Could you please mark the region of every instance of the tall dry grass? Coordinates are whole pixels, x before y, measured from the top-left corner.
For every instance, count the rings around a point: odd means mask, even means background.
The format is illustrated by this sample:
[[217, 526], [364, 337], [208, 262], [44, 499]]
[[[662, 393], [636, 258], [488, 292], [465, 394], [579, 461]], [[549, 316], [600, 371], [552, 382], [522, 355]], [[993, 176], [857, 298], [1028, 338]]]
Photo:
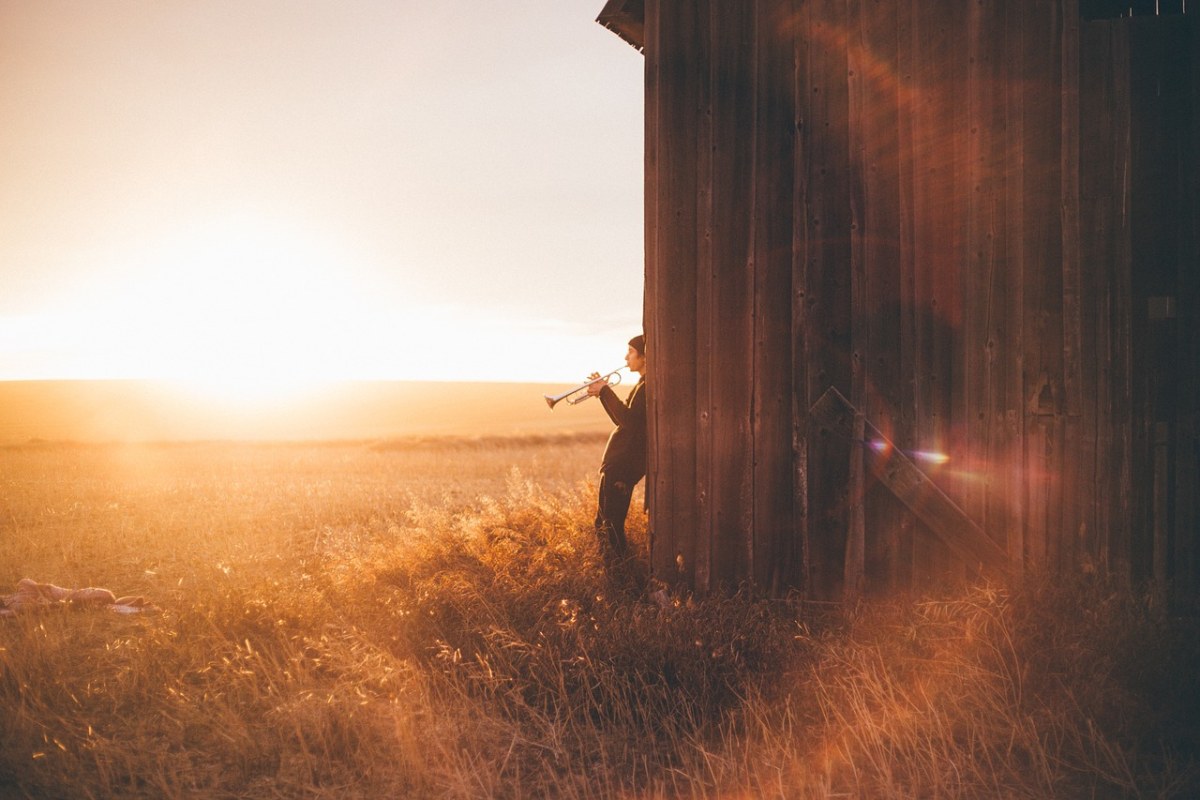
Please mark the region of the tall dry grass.
[[[596, 438], [413, 440], [375, 445], [42, 446], [8, 449], [0, 460], [0, 588], [24, 576], [145, 595], [158, 609], [143, 616], [64, 610], [0, 621], [0, 797], [263, 797], [864, 798], [1189, 797], [1198, 795], [1197, 627], [1143, 596], [1102, 584], [975, 587], [938, 598], [839, 609], [739, 596], [662, 602], [611, 588], [602, 576], [590, 529], [595, 487], [587, 477], [601, 445]], [[644, 519], [635, 513], [630, 536], [644, 554]]]
[[1055, 583], [1035, 579], [1015, 593], [992, 587], [977, 587], [951, 598], [928, 600], [897, 608], [864, 608], [847, 635], [824, 649], [814, 682], [834, 784], [860, 797], [1190, 797], [1198, 790], [1196, 764], [1200, 711], [1195, 668], [1200, 662], [1195, 622], [1175, 621], [1151, 600], [1101, 582]]

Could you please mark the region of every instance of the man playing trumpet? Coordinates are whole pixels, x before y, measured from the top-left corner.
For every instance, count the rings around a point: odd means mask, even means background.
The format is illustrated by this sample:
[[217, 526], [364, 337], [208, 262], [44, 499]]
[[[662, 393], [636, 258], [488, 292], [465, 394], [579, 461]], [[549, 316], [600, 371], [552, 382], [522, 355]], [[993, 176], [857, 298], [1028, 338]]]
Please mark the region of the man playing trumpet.
[[646, 377], [645, 336], [640, 334], [629, 341], [625, 361], [630, 370], [639, 374], [639, 380], [623, 403], [608, 382], [597, 373], [591, 375], [587, 390], [589, 396], [598, 397], [615, 426], [605, 447], [601, 465], [597, 516], [595, 520], [595, 529], [606, 570], [611, 578], [623, 579], [629, 577], [626, 573], [629, 551], [625, 531], [625, 523], [634, 487], [647, 473], [647, 425], [645, 385]]

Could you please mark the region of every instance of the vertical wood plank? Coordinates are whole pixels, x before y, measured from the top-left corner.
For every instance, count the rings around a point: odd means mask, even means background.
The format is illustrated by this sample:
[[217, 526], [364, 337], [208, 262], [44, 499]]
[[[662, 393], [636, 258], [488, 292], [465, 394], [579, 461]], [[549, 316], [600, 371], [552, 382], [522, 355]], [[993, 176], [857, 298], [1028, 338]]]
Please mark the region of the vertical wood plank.
[[[1168, 174], [1181, 176], [1168, 187], [1166, 205], [1175, 220], [1172, 235], [1175, 240], [1171, 280], [1175, 300], [1165, 322], [1169, 397], [1164, 404], [1164, 417], [1168, 421], [1169, 495], [1168, 561], [1173, 600], [1187, 602], [1196, 598], [1190, 586], [1191, 561], [1190, 530], [1184, 520], [1191, 519], [1196, 501], [1195, 460], [1200, 444], [1195, 439], [1190, 419], [1200, 411], [1195, 392], [1195, 382], [1200, 374], [1200, 361], [1189, 346], [1189, 333], [1184, 327], [1197, 323], [1195, 309], [1200, 299], [1197, 289], [1200, 260], [1196, 258], [1195, 240], [1200, 223], [1194, 201], [1200, 181], [1196, 181], [1196, 108], [1194, 103], [1197, 50], [1193, 47], [1195, 39], [1186, 23], [1192, 20], [1160, 20], [1169, 46], [1164, 48], [1166, 73], [1164, 82], [1171, 88], [1163, 97], [1169, 122], [1169, 143], [1165, 153]], [[1191, 365], [1191, 369], [1180, 369], [1172, 365]]]
[[679, 58], [674, 76], [678, 96], [672, 100], [670, 140], [674, 145], [669, 185], [669, 207], [673, 221], [666, 254], [669, 290], [659, 295], [672, 326], [667, 338], [678, 347], [678, 359], [664, 353], [674, 392], [670, 399], [674, 421], [669, 438], [674, 462], [671, 512], [674, 529], [675, 566], [683, 583], [694, 588], [697, 512], [694, 493], [697, 465], [695, 422], [698, 416], [696, 398], [696, 273], [699, 220], [699, 144], [697, 138], [705, 123], [703, 118], [709, 55], [707, 48], [707, 2], [672, 4], [673, 25], [663, 29], [673, 31], [672, 46]]
[[1024, 451], [1024, 438], [1026, 430], [1024, 364], [1025, 330], [1025, 277], [1028, 246], [1023, 234], [1025, 214], [1025, 132], [1024, 105], [1025, 81], [1018, 78], [1026, 74], [1024, 39], [1026, 3], [1005, 3], [1005, 39], [1004, 56], [1011, 79], [1005, 82], [1005, 207], [1004, 230], [1006, 245], [1006, 272], [1008, 276], [1002, 310], [1005, 338], [1003, 352], [1003, 429], [998, 446], [1004, 471], [1004, 487], [1009, 523], [1006, 528], [1007, 549], [1014, 571], [1019, 573], [1027, 562], [1028, 530], [1026, 491], [1027, 472]]
[[1131, 203], [1131, 136], [1132, 86], [1130, 78], [1129, 25], [1124, 22], [1113, 23], [1111, 41], [1114, 84], [1112, 94], [1114, 146], [1114, 256], [1109, 277], [1110, 297], [1111, 363], [1112, 367], [1110, 404], [1113, 436], [1113, 455], [1116, 479], [1112, 487], [1111, 537], [1108, 543], [1108, 554], [1115, 573], [1129, 579], [1133, 578], [1134, 474], [1133, 375], [1134, 371], [1132, 273], [1132, 245], [1129, 210]]
[[791, 558], [789, 535], [793, 528], [791, 420], [791, 312], [793, 157], [794, 151], [792, 46], [775, 0], [758, 0], [754, 5], [755, 122], [753, 143], [754, 167], [753, 235], [754, 317], [754, 502], [755, 534], [751, 555], [753, 565], [752, 576], [759, 586], [775, 595], [783, 592]]
[[720, 100], [714, 89], [719, 44], [712, 32], [716, 8], [707, 1], [697, 5], [696, 36], [699, 50], [711, 52], [710, 68], [705, 71], [703, 63], [693, 65], [698, 124], [695, 133], [696, 180], [695, 279], [696, 300], [694, 381], [696, 406], [695, 427], [695, 527], [684, 535], [692, 538], [691, 588], [700, 594], [710, 590], [715, 513], [713, 497], [717, 489], [716, 463], [714, 458], [715, 416], [721, 404], [721, 390], [716, 384], [719, 371], [715, 363], [718, 357], [717, 320], [721, 301], [718, 276], [723, 266], [714, 250], [724, 231], [719, 229], [721, 220], [714, 212], [716, 196], [724, 193], [715, 183], [716, 162], [729, 157], [723, 150], [718, 155], [715, 126], [720, 111], [714, 107]]
[[864, 510], [865, 490], [864, 467], [864, 447], [858, 444], [864, 440], [865, 430], [865, 419], [861, 411], [854, 413], [852, 439], [856, 444], [851, 447], [848, 486], [849, 507], [843, 582], [843, 600], [850, 605], [863, 596], [865, 573], [865, 549]]
[[1070, 572], [1078, 569], [1091, 520], [1088, 476], [1094, 472], [1094, 430], [1089, 425], [1094, 394], [1085, 396], [1083, 355], [1084, 307], [1079, 215], [1079, 60], [1080, 14], [1077, 0], [1061, 0], [1063, 24], [1061, 34], [1061, 107], [1060, 111], [1061, 217], [1063, 291], [1062, 306], [1063, 328], [1063, 457], [1060, 463], [1063, 484], [1061, 526], [1057, 534], [1061, 541], [1060, 568]]
[[[900, 109], [911, 89], [911, 79], [899, 72], [897, 4], [889, 0], [851, 0], [850, 11], [849, 81], [851, 120], [851, 240], [852, 293], [855, 299], [851, 392], [861, 395], [858, 403], [868, 417], [890, 437], [896, 438], [903, 395], [900, 350], [906, 343], [901, 335], [900, 204]], [[865, 584], [870, 591], [890, 591], [900, 552], [900, 527], [907, 512], [885, 492], [867, 492], [863, 514]]]
[[[870, 79], [867, 75], [867, 63], [871, 56], [864, 33], [865, 19], [870, 10], [863, 8], [865, 0], [848, 0], [846, 7], [845, 35], [847, 59], [848, 143], [849, 256], [848, 269], [851, 311], [849, 330], [850, 366], [849, 400], [857, 409], [865, 409], [866, 375], [871, 354], [867, 319], [867, 207], [873, 201], [867, 152], [868, 140], [873, 132], [869, 111]], [[849, 603], [861, 598], [865, 580], [865, 540], [863, 454], [862, 450], [863, 418], [861, 410], [857, 414], [851, 441], [848, 445], [849, 469], [847, 488], [848, 513], [843, 568], [843, 599]]]
[[1049, 337], [1045, 354], [1048, 358], [1046, 369], [1054, 385], [1054, 415], [1047, 420], [1050, 439], [1047, 454], [1047, 486], [1046, 531], [1048, 562], [1054, 570], [1061, 572], [1065, 566], [1065, 543], [1070, 539], [1064, 530], [1064, 501], [1068, 477], [1067, 460], [1069, 449], [1066, 431], [1066, 364], [1064, 288], [1067, 238], [1064, 234], [1063, 185], [1065, 180], [1062, 129], [1064, 89], [1063, 81], [1065, 10], [1062, 0], [1050, 0], [1044, 7], [1042, 43], [1047, 55], [1045, 78], [1047, 96], [1044, 111], [1053, 132], [1046, 137], [1044, 153], [1052, 169], [1042, 192], [1045, 212], [1052, 217], [1045, 236], [1049, 247], [1043, 267], [1049, 275], [1042, 304], [1046, 314], [1046, 327]]
[[1130, 140], [1129, 145], [1130, 215], [1130, 246], [1133, 257], [1130, 273], [1132, 384], [1131, 404], [1133, 474], [1142, 478], [1134, 481], [1131, 500], [1134, 523], [1130, 533], [1131, 578], [1139, 584], [1154, 578], [1156, 516], [1162, 514], [1156, 502], [1153, 382], [1155, 372], [1153, 363], [1154, 351], [1148, 314], [1148, 299], [1154, 292], [1162, 255], [1162, 245], [1151, 233], [1157, 226], [1157, 206], [1153, 193], [1155, 150], [1160, 147], [1156, 96], [1159, 90], [1157, 70], [1152, 67], [1157, 59], [1156, 44], [1149, 35], [1148, 17], [1125, 21], [1130, 43]]
[[1092, 521], [1079, 553], [1083, 568], [1088, 572], [1108, 569], [1105, 546], [1112, 528], [1110, 498], [1114, 489], [1113, 480], [1111, 390], [1111, 316], [1109, 312], [1113, 255], [1115, 251], [1114, 157], [1113, 146], [1116, 121], [1113, 115], [1113, 86], [1110, 21], [1096, 21], [1083, 24], [1080, 41], [1079, 118], [1087, 121], [1087, 135], [1080, 131], [1079, 142], [1080, 229], [1088, 233], [1080, 238], [1080, 261], [1090, 266], [1085, 275], [1081, 270], [1083, 299], [1080, 382], [1083, 399], [1081, 434], [1092, 448], [1087, 463], [1092, 475], [1080, 475], [1080, 490], [1090, 492], [1087, 513]]
[[1129, 19], [1132, 92], [1130, 138], [1132, 154], [1130, 224], [1130, 237], [1136, 258], [1133, 271], [1134, 377], [1134, 416], [1137, 421], [1135, 474], [1154, 476], [1150, 486], [1139, 485], [1139, 504], [1147, 524], [1139, 526], [1134, 548], [1134, 577], [1154, 578], [1164, 590], [1168, 564], [1171, 494], [1166, 483], [1175, 395], [1177, 367], [1174, 350], [1175, 319], [1162, 307], [1167, 299], [1177, 299], [1178, 223], [1174, 220], [1181, 198], [1178, 189], [1178, 150], [1185, 145], [1180, 139], [1180, 106], [1182, 99], [1179, 29], [1156, 17]]
[[712, 94], [714, 99], [712, 142], [712, 191], [713, 268], [716, 274], [711, 336], [716, 360], [717, 402], [712, 411], [713, 437], [712, 469], [714, 477], [711, 510], [713, 516], [711, 577], [714, 586], [735, 584], [750, 569], [744, 553], [754, 534], [752, 405], [753, 401], [753, 299], [754, 265], [751, 258], [751, 209], [754, 164], [746, 133], [754, 129], [753, 52], [754, 20], [748, 7], [714, 3], [710, 34], [713, 38]]
[[990, 190], [986, 149], [989, 143], [990, 62], [988, 58], [985, 9], [979, 0], [964, 3], [965, 20], [964, 41], [966, 67], [963, 111], [958, 115], [962, 120], [956, 127], [964, 145], [963, 171], [959, 181], [963, 197], [961, 215], [964, 224], [962, 368], [956, 391], [961, 394], [961, 412], [957, 417], [966, 431], [961, 451], [955, 455], [969, 478], [961, 482], [959, 504], [971, 518], [982, 521], [986, 504], [986, 488], [989, 475], [982, 469], [987, 448], [987, 401], [990, 375], [988, 315], [992, 253], [988, 237], [987, 218]]
[[[954, 193], [955, 174], [954, 115], [955, 80], [962, 73], [955, 54], [956, 34], [952, 22], [958, 4], [912, 0], [914, 87], [919, 96], [914, 103], [914, 251], [916, 268], [914, 278], [914, 309], [916, 316], [916, 449], [948, 452], [951, 448], [952, 406], [955, 353], [960, 322], [959, 258], [956, 249]], [[918, 536], [914, 543], [914, 579], [923, 584], [944, 579], [953, 566], [948, 549], [928, 536]]]
[[1061, 107], [1059, 96], [1061, 65], [1061, 18], [1056, 1], [1042, 0], [1031, 4], [1023, 35], [1027, 68], [1038, 80], [1038, 90], [1024, 94], [1025, 190], [1023, 227], [1026, 244], [1024, 283], [1025, 316], [1024, 349], [1026, 404], [1026, 452], [1028, 556], [1038, 566], [1052, 566], [1057, 556], [1057, 536], [1060, 529], [1062, 371], [1062, 239], [1059, 207], [1061, 178]]
[[662, 88], [659, 74], [661, 47], [658, 41], [660, 27], [658, 23], [659, 0], [647, 0], [644, 7], [644, 109], [643, 113], [644, 163], [644, 242], [643, 329], [648, 338], [647, 353], [648, 368], [652, 377], [647, 383], [648, 472], [644, 487], [648, 518], [649, 561], [652, 573], [660, 577], [664, 575], [668, 561], [664, 554], [671, 549], [669, 525], [658, 526], [660, 500], [666, 501], [666, 462], [660, 455], [663, 450], [660, 434], [666, 421], [658, 396], [659, 381], [654, 371], [657, 360], [655, 342], [665, 334], [665, 324], [658, 312], [659, 268], [661, 257], [658, 249], [660, 164], [658, 155], [661, 126], [659, 110]]
[[[804, 182], [807, 188], [807, 278], [805, 331], [808, 353], [809, 397], [818, 397], [830, 384], [847, 390], [850, 384], [849, 356], [850, 288], [846, 266], [849, 262], [847, 178], [848, 173], [846, 56], [844, 0], [812, 0], [808, 4], [808, 42], [803, 74], [806, 84], [800, 88], [810, 115], [805, 127]], [[808, 472], [813, 596], [820, 598], [837, 598], [840, 594], [846, 524], [845, 488], [848, 472], [848, 443], [817, 435], [808, 440], [809, 461], [822, 467]]]
[[1156, 585], [1162, 591], [1166, 591], [1169, 579], [1169, 532], [1170, 478], [1169, 474], [1170, 424], [1156, 421], [1153, 425], [1152, 460], [1152, 555], [1152, 575]]
[[[939, 88], [930, 77], [928, 63], [937, 57], [927, 53], [927, 49], [937, 52], [929, 41], [933, 37], [931, 17], [927, 10], [928, 4], [920, 0], [912, 0], [908, 5], [912, 22], [907, 50], [911, 55], [911, 67], [914, 95], [911, 111], [913, 180], [912, 191], [912, 243], [914, 263], [911, 289], [913, 376], [911, 387], [914, 426], [912, 444], [931, 451], [939, 446], [934, 440], [931, 412], [930, 376], [934, 361], [931, 341], [932, 315], [929, 298], [934, 263], [930, 229], [937, 206], [931, 186], [932, 164], [939, 145], [935, 137], [935, 128], [942, 116]], [[932, 563], [937, 545], [918, 533], [912, 543], [912, 579], [915, 584], [924, 585], [931, 581]]]
[[[899, 153], [897, 286], [898, 308], [898, 383], [900, 390], [897, 402], [896, 441], [908, 447], [916, 441], [917, 395], [915, 389], [917, 381], [916, 239], [915, 177], [917, 163], [916, 142], [919, 136], [916, 124], [916, 107], [922, 96], [915, 74], [916, 25], [912, 3], [897, 3], [897, 71], [903, 87], [900, 96], [897, 148]], [[912, 586], [915, 521], [907, 514], [899, 518], [895, 531], [896, 556], [889, 581], [897, 589]]]
[[[948, 151], [951, 155], [950, 191], [951, 217], [945, 228], [950, 237], [950, 256], [945, 268], [951, 272], [952, 288], [945, 299], [953, 304], [953, 321], [947, 331], [948, 368], [943, 369], [947, 414], [944, 423], [944, 451], [958, 468], [941, 480], [946, 492], [960, 505], [972, 492], [972, 454], [969, 443], [972, 431], [966, 387], [969, 381], [969, 371], [979, 363], [969, 339], [974, 324], [976, 297], [973, 284], [977, 263], [973, 263], [970, 249], [979, 214], [977, 193], [978, 165], [971, 162], [980, 152], [978, 107], [979, 79], [977, 60], [980, 52], [978, 21], [980, 17], [979, 0], [947, 4], [943, 11], [950, 25], [947, 70], [951, 85]], [[963, 565], [952, 561], [944, 568], [948, 577], [955, 578], [962, 574]], [[980, 503], [976, 502], [973, 514], [978, 515]], [[972, 89], [976, 97], [976, 107], [972, 107]]]
[[1007, 315], [1011, 270], [1009, 263], [1011, 244], [1006, 229], [1008, 210], [1009, 145], [1007, 84], [1014, 79], [1007, 48], [1011, 36], [1006, 4], [987, 5], [982, 22], [987, 41], [980, 53], [986, 84], [981, 90], [981, 126], [987, 133], [982, 146], [980, 167], [983, 178], [979, 220], [980, 231], [976, 239], [981, 249], [981, 266], [987, 274], [981, 288], [986, 295], [977, 305], [984, 318], [978, 326], [984, 337], [979, 344], [983, 361], [982, 384], [979, 389], [981, 403], [977, 406], [980, 449], [975, 456], [972, 476], [982, 484], [984, 505], [978, 522], [1004, 547], [1013, 521], [1009, 472], [1013, 468], [1007, 422], [1009, 408], [1008, 373], [1020, 338], [1012, 332]]
[[793, 477], [794, 561], [792, 568], [793, 582], [807, 599], [814, 597], [813, 588], [809, 491], [809, 439], [811, 428], [808, 417], [808, 410], [817, 397], [810, 395], [811, 383], [809, 369], [811, 356], [808, 312], [810, 243], [809, 166], [808, 153], [811, 137], [808, 105], [809, 69], [808, 32], [811, 21], [809, 4], [803, 0], [791, 0], [787, 5], [788, 20], [786, 24], [793, 42], [793, 122], [795, 133], [793, 148], [793, 212], [791, 322], [792, 371], [791, 380], [792, 409]]
[[707, 76], [707, 69], [696, 70], [702, 56], [695, 4], [663, 1], [647, 4], [648, 41], [658, 46], [654, 58], [657, 179], [655, 183], [656, 251], [649, 268], [655, 302], [655, 335], [647, 345], [656, 354], [654, 363], [657, 467], [654, 516], [656, 540], [653, 553], [655, 575], [669, 582], [690, 583], [694, 571], [696, 458], [696, 298], [697, 163], [696, 136], [701, 124], [697, 76]]
[[[1177, 437], [1176, 494], [1177, 587], [1179, 599], [1194, 600], [1200, 590], [1200, 454], [1200, 265], [1200, 160], [1200, 152], [1194, 147], [1184, 148], [1182, 171], [1190, 188], [1181, 211], [1184, 239], [1179, 269], [1179, 363], [1192, 366], [1181, 378]], [[1191, 124], [1189, 138], [1192, 143], [1200, 142], [1200, 25], [1193, 16], [1188, 21], [1186, 43], [1191, 91], [1188, 99]]]
[[960, 468], [966, 476], [961, 489], [963, 509], [992, 534], [1003, 538], [1010, 522], [1008, 445], [1006, 391], [1006, 373], [1013, 341], [1005, 314], [1011, 271], [1006, 261], [1009, 248], [1006, 228], [1009, 137], [1005, 88], [1012, 79], [1005, 49], [1009, 34], [1005, 5], [974, 2], [967, 6], [966, 175], [966, 236], [964, 270], [963, 422], [967, 432]]
[[[890, 437], [902, 430], [900, 410], [904, 389], [899, 348], [903, 347], [900, 302], [901, 293], [900, 252], [901, 201], [900, 110], [911, 90], [910, 82], [901, 75], [899, 62], [898, 5], [892, 0], [875, 0], [865, 21], [864, 40], [870, 57], [866, 65], [872, 79], [872, 106], [868, 174], [873, 185], [872, 200], [866, 207], [868, 276], [867, 297], [868, 346], [866, 412]], [[879, 589], [890, 594], [899, 588], [894, 582], [897, 561], [901, 558], [901, 531], [914, 525], [911, 513], [884, 492], [872, 492], [875, 501], [867, 503], [869, 575]]]

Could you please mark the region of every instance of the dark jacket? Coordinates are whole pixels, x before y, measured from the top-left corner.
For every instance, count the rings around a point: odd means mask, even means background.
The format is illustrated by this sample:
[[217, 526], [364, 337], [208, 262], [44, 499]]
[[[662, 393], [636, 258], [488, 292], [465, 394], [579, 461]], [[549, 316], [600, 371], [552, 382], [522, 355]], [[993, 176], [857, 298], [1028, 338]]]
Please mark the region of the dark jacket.
[[611, 387], [604, 387], [598, 396], [610, 418], [616, 426], [609, 438], [602, 459], [601, 472], [632, 484], [644, 477], [647, 470], [647, 433], [645, 379], [643, 375], [634, 387], [625, 402], [621, 401]]

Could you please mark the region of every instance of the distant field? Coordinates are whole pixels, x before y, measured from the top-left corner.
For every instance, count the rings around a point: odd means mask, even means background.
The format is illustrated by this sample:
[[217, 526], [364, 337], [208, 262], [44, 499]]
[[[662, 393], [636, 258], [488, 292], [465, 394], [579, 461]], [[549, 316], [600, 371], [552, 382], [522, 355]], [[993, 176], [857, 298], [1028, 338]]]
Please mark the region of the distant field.
[[608, 430], [608, 421], [598, 403], [550, 411], [543, 400], [543, 393], [556, 394], [570, 387], [512, 383], [392, 382], [343, 382], [269, 399], [216, 398], [169, 383], [142, 381], [0, 381], [0, 444], [15, 444], [38, 440], [90, 442], [130, 441], [255, 440], [259, 441], [368, 440], [415, 436], [500, 436], [557, 433], [586, 433]]

